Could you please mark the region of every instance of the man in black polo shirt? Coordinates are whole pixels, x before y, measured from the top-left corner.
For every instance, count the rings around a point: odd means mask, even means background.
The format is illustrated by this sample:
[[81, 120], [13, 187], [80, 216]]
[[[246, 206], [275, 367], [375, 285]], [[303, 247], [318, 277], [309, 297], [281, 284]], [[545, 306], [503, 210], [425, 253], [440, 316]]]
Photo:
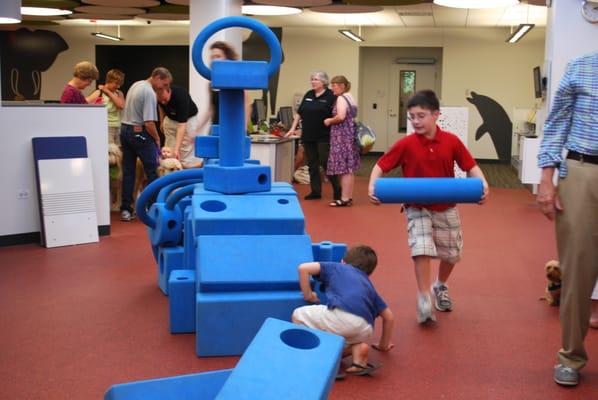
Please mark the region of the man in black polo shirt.
[[165, 146], [172, 148], [176, 158], [180, 160], [184, 168], [190, 168], [202, 166], [202, 160], [194, 156], [194, 137], [198, 135], [198, 130], [197, 119], [198, 109], [196, 105], [189, 94], [184, 88], [176, 86], [172, 86], [164, 89], [158, 95], [163, 125], [163, 130], [165, 137]]

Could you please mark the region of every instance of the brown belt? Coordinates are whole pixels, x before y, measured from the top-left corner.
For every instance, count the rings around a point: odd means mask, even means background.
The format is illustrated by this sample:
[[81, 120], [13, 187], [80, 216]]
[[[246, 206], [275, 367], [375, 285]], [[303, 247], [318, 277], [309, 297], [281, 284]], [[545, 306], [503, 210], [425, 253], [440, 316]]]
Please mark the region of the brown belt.
[[577, 160], [578, 161], [587, 163], [596, 164], [598, 165], [598, 156], [592, 155], [587, 155], [573, 151], [569, 151], [567, 157], [567, 159]]

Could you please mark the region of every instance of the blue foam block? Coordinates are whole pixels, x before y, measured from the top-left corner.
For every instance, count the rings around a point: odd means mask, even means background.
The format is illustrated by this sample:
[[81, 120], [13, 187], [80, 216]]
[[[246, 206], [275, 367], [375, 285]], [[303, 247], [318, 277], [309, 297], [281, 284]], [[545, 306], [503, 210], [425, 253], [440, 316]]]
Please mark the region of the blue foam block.
[[228, 369], [187, 375], [117, 384], [112, 386], [105, 394], [104, 400], [214, 400], [233, 370]]
[[196, 255], [195, 257], [196, 245], [196, 237], [193, 231], [192, 210], [191, 206], [185, 209], [184, 218], [184, 235], [183, 239], [184, 245], [184, 249], [183, 264], [184, 268], [195, 269], [195, 263]]
[[[214, 159], [218, 159], [219, 155], [219, 140], [220, 140], [218, 135], [211, 135], [209, 136], [197, 136], [195, 139], [195, 156], [205, 158]], [[251, 139], [249, 137], [245, 137], [244, 142], [244, 154], [245, 158], [249, 158], [250, 154]], [[259, 164], [257, 160], [252, 160], [251, 164], [255, 164], [255, 161]], [[249, 163], [249, 161], [245, 159], [245, 163]]]
[[[295, 196], [297, 195], [292, 185], [286, 182], [272, 182], [271, 189], [267, 191], [251, 193], [240, 195], [229, 195], [225, 198], [234, 198], [234, 196], [242, 197], [244, 198], [256, 196]], [[212, 196], [220, 196], [223, 195], [219, 192], [207, 190], [203, 184], [199, 184], [195, 186], [193, 194], [195, 195]]]
[[281, 400], [327, 399], [336, 375], [345, 340], [340, 336], [300, 326], [284, 321], [268, 318], [251, 343], [217, 396], [217, 400]]
[[314, 243], [312, 246], [314, 261], [335, 262], [340, 262], [344, 256], [347, 250], [347, 245], [342, 243], [335, 243], [328, 241], [324, 241], [319, 243]]
[[383, 203], [401, 203], [424, 204], [451, 203], [476, 203], [480, 201], [483, 193], [483, 187], [482, 180], [478, 178], [392, 178], [381, 178], [376, 181], [374, 192], [377, 198]]
[[157, 224], [151, 233], [150, 238], [152, 245], [167, 246], [175, 246], [181, 243], [183, 224], [181, 209], [175, 206], [173, 209], [168, 209], [164, 203], [158, 203], [153, 209], [153, 215]]
[[195, 270], [173, 270], [170, 275], [168, 284], [169, 304], [169, 311], [170, 333], [190, 333], [195, 332]]
[[197, 268], [198, 274], [198, 292], [220, 291], [299, 290], [298, 275], [297, 268], [300, 263], [313, 261], [310, 237], [306, 235], [256, 235], [246, 236], [224, 235], [198, 236]]
[[158, 266], [158, 285], [164, 294], [168, 295], [168, 283], [169, 277], [172, 271], [184, 268], [184, 248], [180, 245], [175, 247], [159, 247]]
[[264, 321], [269, 317], [290, 321], [292, 313], [296, 308], [306, 304], [300, 291], [266, 291], [262, 292], [228, 292], [196, 293], [196, 350], [198, 356], [229, 356], [240, 355], [244, 352]]
[[296, 196], [229, 196], [225, 195], [215, 196], [194, 195], [192, 202], [193, 231], [196, 236], [201, 235], [304, 235], [305, 227], [304, 216]]
[[212, 87], [219, 89], [268, 89], [268, 64], [263, 61], [214, 61], [212, 64]]
[[271, 189], [271, 168], [267, 166], [248, 164], [242, 166], [236, 167], [226, 167], [219, 165], [206, 165], [204, 168], [204, 185], [206, 189], [227, 194], [239, 194], [266, 191]]

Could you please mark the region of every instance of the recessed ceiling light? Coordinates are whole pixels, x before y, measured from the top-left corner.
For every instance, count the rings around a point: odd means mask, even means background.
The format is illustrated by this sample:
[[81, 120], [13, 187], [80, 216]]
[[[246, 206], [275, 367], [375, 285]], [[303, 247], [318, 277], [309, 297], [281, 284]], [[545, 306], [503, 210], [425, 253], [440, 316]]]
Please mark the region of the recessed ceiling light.
[[300, 8], [290, 7], [270, 6], [262, 5], [242, 5], [242, 14], [257, 15], [273, 16], [280, 15], [289, 15], [301, 13], [302, 11]]
[[35, 7], [21, 7], [21, 15], [44, 16], [52, 16], [69, 15], [73, 12], [69, 10], [64, 10], [55, 8]]
[[519, 4], [521, 2], [518, 0], [456, 0], [434, 0], [434, 4], [447, 7], [460, 8], [480, 9], [485, 8], [494, 8], [507, 7]]

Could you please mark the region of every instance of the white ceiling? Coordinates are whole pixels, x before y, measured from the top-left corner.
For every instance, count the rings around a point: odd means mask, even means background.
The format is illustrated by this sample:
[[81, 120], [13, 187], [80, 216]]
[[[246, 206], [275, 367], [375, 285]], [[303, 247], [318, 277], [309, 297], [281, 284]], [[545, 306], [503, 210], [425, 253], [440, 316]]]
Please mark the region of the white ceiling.
[[[546, 25], [547, 7], [522, 4], [510, 7], [491, 9], [462, 9], [450, 8], [428, 4], [405, 6], [386, 6], [382, 12], [359, 14], [329, 14], [313, 12], [306, 10], [302, 13], [288, 16], [264, 17], [255, 17], [261, 21], [271, 26], [292, 27], [314, 27], [318, 26], [339, 27], [365, 26], [372, 27], [453, 27], [457, 28], [478, 27], [507, 27], [516, 26], [522, 23], [531, 23], [541, 27]], [[145, 25], [147, 21], [141, 18], [136, 18], [131, 20], [121, 21], [96, 21], [98, 25], [128, 26]], [[93, 24], [86, 20], [65, 20], [55, 21], [62, 25], [79, 26]], [[188, 22], [152, 21], [153, 26], [179, 24], [188, 24]]]

